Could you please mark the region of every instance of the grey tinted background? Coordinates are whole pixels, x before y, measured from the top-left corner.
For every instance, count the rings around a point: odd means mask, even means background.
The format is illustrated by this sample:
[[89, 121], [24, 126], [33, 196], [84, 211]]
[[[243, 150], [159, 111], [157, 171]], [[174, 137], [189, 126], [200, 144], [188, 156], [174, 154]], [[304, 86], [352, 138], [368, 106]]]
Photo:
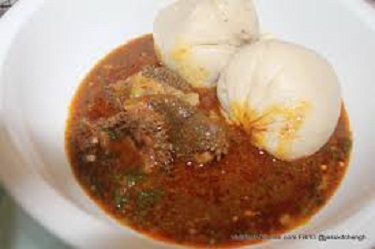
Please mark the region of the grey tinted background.
[[7, 10], [7, 9], [11, 7], [17, 0], [0, 0], [0, 18]]
[[5, 249], [68, 249], [69, 247], [65, 245], [57, 239], [26, 214], [17, 205], [0, 187], [0, 248]]

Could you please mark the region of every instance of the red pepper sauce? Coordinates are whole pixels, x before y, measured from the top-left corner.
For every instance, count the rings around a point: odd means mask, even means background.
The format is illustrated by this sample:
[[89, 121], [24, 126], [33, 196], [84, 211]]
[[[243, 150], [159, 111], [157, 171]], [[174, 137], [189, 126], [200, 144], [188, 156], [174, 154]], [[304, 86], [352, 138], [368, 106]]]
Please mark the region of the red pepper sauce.
[[[304, 224], [325, 205], [334, 193], [343, 179], [348, 166], [352, 143], [348, 117], [344, 107], [334, 134], [323, 148], [313, 156], [293, 162], [283, 162], [251, 145], [249, 138], [243, 131], [235, 127], [230, 127], [230, 151], [221, 161], [201, 167], [180, 162], [175, 162], [171, 170], [160, 170], [147, 175], [139, 169], [142, 162], [136, 150], [122, 141], [116, 142], [111, 153], [100, 151], [87, 151], [88, 143], [97, 143], [96, 139], [88, 134], [81, 120], [96, 120], [102, 117], [109, 117], [115, 113], [106, 99], [104, 92], [105, 86], [126, 78], [148, 65], [160, 65], [154, 50], [152, 35], [146, 35], [117, 48], [96, 65], [79, 87], [72, 103], [66, 133], [66, 146], [72, 169], [77, 180], [89, 196], [112, 217], [123, 224], [156, 239], [178, 244], [200, 247], [231, 247], [247, 245], [261, 242], [256, 235], [279, 235]], [[209, 114], [221, 117], [218, 99], [214, 90], [198, 90], [201, 102], [199, 108]]]

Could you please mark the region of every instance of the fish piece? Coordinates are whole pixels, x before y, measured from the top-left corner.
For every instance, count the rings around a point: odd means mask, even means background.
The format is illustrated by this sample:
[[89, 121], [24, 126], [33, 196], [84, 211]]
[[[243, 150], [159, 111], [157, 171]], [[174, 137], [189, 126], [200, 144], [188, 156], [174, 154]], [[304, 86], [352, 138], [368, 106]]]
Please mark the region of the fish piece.
[[207, 164], [215, 159], [220, 160], [223, 155], [227, 153], [229, 145], [226, 129], [224, 125], [217, 121], [211, 119], [202, 112], [181, 99], [171, 95], [152, 95], [128, 101], [124, 103], [124, 110], [138, 108], [142, 109], [146, 107], [151, 107], [157, 112], [163, 115], [168, 132], [169, 141], [171, 142], [175, 157], [186, 161], [193, 161], [200, 164]]

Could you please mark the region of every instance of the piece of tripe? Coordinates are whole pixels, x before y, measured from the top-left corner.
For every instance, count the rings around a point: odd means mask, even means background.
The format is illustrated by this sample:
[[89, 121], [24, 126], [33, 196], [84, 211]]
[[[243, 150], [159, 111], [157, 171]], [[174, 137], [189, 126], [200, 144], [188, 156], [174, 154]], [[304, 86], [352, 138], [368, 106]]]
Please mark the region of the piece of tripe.
[[251, 0], [178, 0], [160, 12], [156, 18], [154, 25], [154, 35], [155, 47], [158, 54], [163, 63], [168, 67], [176, 71], [194, 87], [214, 87], [221, 71], [227, 64], [229, 60], [238, 50], [243, 45], [248, 44], [258, 39], [259, 35], [258, 19], [253, 4]]
[[336, 127], [341, 110], [341, 93], [339, 81], [332, 67], [326, 60], [316, 53], [301, 46], [277, 40], [264, 40], [245, 48], [235, 55], [223, 73], [218, 83], [218, 96], [224, 112], [228, 119], [244, 128], [255, 145], [282, 160], [290, 161], [311, 155], [318, 151], [329, 139]]

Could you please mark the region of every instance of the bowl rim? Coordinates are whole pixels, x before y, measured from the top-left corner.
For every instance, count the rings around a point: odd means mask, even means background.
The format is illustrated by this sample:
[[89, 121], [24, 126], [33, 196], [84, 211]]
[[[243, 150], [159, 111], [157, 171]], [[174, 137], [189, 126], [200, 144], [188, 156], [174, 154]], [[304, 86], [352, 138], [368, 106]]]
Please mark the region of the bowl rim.
[[[8, 53], [13, 41], [24, 25], [48, 0], [25, 0], [16, 2], [12, 8], [0, 18], [0, 50], [0, 79], [2, 78], [3, 70]], [[58, 213], [51, 211], [55, 216], [53, 219], [44, 219], [43, 213], [33, 205], [33, 198], [28, 198], [24, 199], [21, 189], [12, 182], [14, 175], [2, 173], [0, 165], [0, 180], [6, 190], [23, 210], [32, 217], [45, 228], [69, 245], [82, 248], [85, 247], [85, 241], [81, 242], [72, 231], [67, 231], [56, 226], [53, 224], [64, 222], [64, 216], [59, 217]], [[47, 198], [52, 200], [68, 210], [77, 217], [81, 217], [81, 222], [88, 222], [93, 226], [92, 231], [104, 231], [109, 234], [115, 232], [115, 228], [86, 213], [70, 201], [57, 193], [57, 191], [49, 186], [42, 177], [35, 174], [31, 171], [23, 173], [32, 176], [30, 182], [36, 186], [43, 194]], [[5, 84], [0, 82], [0, 144], [7, 144], [8, 146], [0, 151], [1, 158], [3, 158], [1, 165], [8, 163], [9, 168], [18, 159], [17, 163], [22, 165], [21, 157], [17, 157], [18, 153], [7, 127], [6, 122], [4, 122], [2, 91]], [[375, 208], [375, 200], [372, 200], [368, 205], [363, 207], [354, 215], [347, 218], [335, 227], [331, 227], [321, 233], [333, 234], [335, 230], [346, 231], [348, 227], [355, 223], [354, 221], [362, 220], [368, 221], [360, 226], [375, 230], [375, 215], [373, 211]], [[341, 3], [346, 5], [375, 32], [375, 10], [367, 3], [363, 1], [353, 0], [344, 0]], [[375, 243], [375, 236], [359, 246], [364, 248]], [[328, 242], [323, 245], [330, 249], [331, 242]], [[132, 232], [131, 235], [140, 235], [136, 232]]]

